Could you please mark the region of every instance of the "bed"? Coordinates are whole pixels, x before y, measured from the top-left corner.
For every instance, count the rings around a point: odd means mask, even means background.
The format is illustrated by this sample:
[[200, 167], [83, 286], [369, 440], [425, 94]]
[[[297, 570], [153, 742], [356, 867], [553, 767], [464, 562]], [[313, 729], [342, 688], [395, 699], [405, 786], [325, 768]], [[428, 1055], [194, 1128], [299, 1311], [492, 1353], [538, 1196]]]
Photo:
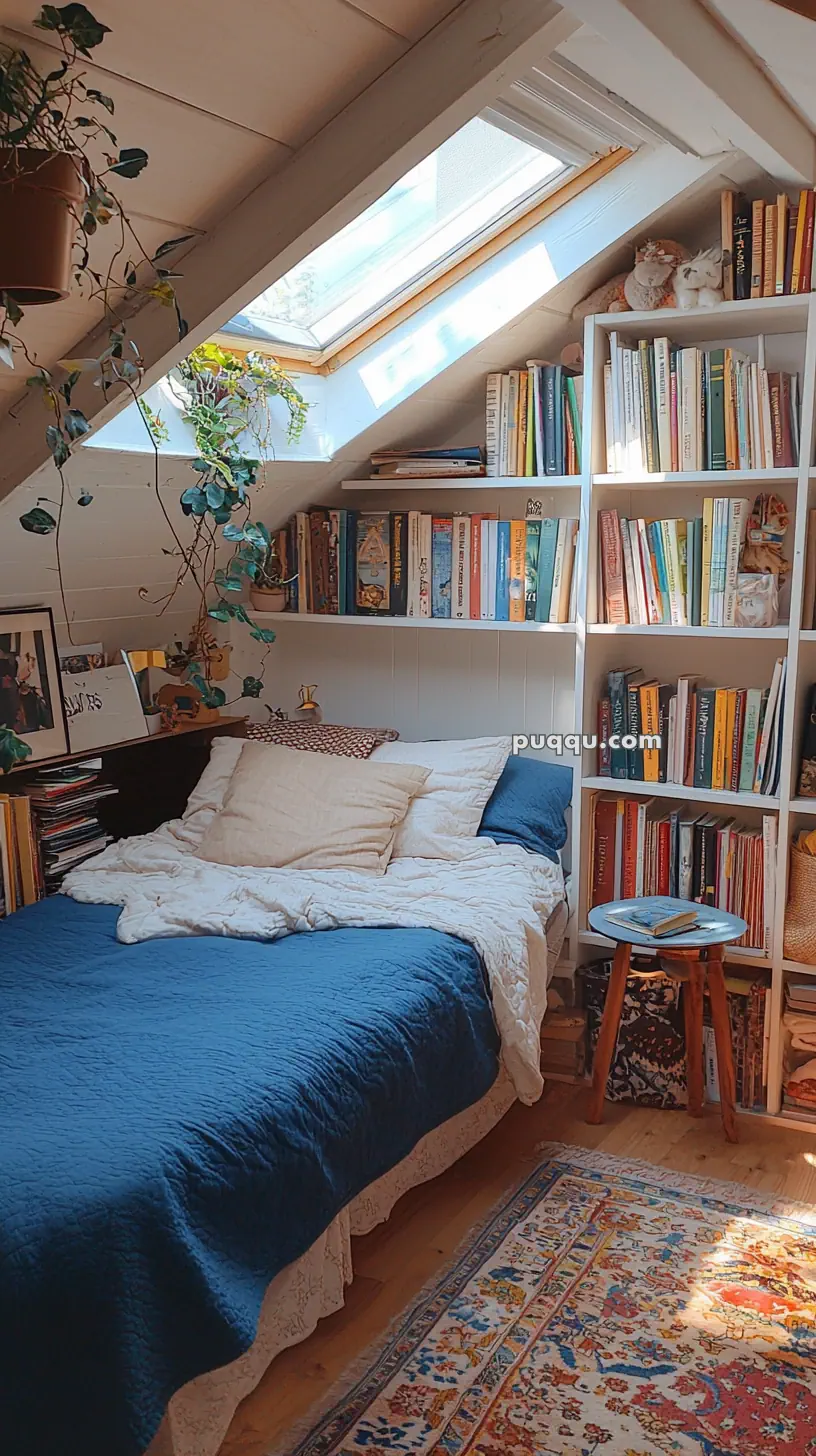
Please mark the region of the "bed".
[[[369, 886], [365, 909], [356, 908], [347, 882], [292, 875], [274, 889], [274, 914], [320, 932], [293, 936], [270, 925], [269, 878], [265, 879], [263, 917], [230, 926], [206, 924], [207, 917], [239, 895], [245, 918], [247, 875], [211, 867], [188, 882], [190, 827], [175, 825], [107, 852], [74, 884], [78, 899], [53, 898], [0, 924], [0, 974], [6, 1027], [0, 1057], [2, 1184], [0, 1188], [0, 1297], [4, 1311], [4, 1446], [19, 1456], [46, 1449], [55, 1456], [139, 1456], [149, 1445], [185, 1456], [212, 1456], [237, 1405], [280, 1349], [305, 1337], [324, 1314], [340, 1305], [351, 1271], [349, 1238], [379, 1222], [406, 1188], [439, 1172], [488, 1131], [518, 1094], [507, 1028], [519, 989], [504, 983], [476, 909], [465, 915], [480, 874], [501, 882], [511, 911], [522, 879], [532, 873], [518, 847], [487, 842], [452, 874], [464, 893], [445, 887], [437, 909], [418, 917], [408, 862], [392, 887]], [[564, 918], [561, 871], [549, 867], [548, 915], [527, 926], [526, 1006], [535, 1026], [543, 1010], [547, 975], [546, 920], [556, 941]], [[408, 910], [376, 908], [377, 891]], [[156, 934], [163, 903], [171, 925]]]

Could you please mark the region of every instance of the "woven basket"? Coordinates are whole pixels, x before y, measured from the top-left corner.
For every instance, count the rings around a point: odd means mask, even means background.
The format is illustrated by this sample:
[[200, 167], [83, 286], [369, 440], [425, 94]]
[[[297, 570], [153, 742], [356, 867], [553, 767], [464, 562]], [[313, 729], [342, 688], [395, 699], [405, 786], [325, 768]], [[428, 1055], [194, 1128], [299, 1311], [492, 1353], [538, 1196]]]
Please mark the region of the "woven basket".
[[792, 844], [790, 854], [790, 874], [785, 919], [784, 944], [784, 954], [786, 958], [805, 964], [816, 964], [816, 857], [799, 850]]

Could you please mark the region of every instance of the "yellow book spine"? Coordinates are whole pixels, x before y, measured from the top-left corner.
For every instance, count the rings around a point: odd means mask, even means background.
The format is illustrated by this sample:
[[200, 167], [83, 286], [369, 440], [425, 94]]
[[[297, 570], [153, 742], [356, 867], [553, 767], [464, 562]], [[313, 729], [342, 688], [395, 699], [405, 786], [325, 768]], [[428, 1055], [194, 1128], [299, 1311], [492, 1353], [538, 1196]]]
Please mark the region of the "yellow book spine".
[[734, 742], [736, 722], [737, 689], [728, 689], [727, 693], [725, 735], [725, 751], [723, 788], [730, 789], [731, 785], [731, 765], [734, 748]]
[[527, 375], [527, 409], [526, 442], [524, 476], [532, 477], [536, 474], [535, 467], [535, 394], [533, 378], [535, 372], [534, 368], [528, 368]]
[[716, 689], [715, 706], [712, 763], [712, 790], [722, 790], [725, 786], [725, 753], [728, 691], [724, 689]]
[[510, 520], [509, 614], [509, 621], [522, 623], [525, 619], [525, 567], [526, 545], [526, 520]]
[[785, 268], [788, 225], [788, 198], [786, 193], [779, 193], [777, 199], [777, 225], [776, 248], [775, 281], [775, 295], [782, 295], [784, 291]]
[[705, 498], [703, 504], [703, 525], [702, 548], [700, 616], [701, 626], [710, 626], [709, 615], [710, 577], [714, 498]]
[[[656, 736], [659, 731], [659, 696], [657, 683], [647, 683], [640, 687], [641, 713], [641, 732], [646, 736]], [[646, 747], [643, 751], [644, 781], [658, 783], [659, 775], [659, 749]]]

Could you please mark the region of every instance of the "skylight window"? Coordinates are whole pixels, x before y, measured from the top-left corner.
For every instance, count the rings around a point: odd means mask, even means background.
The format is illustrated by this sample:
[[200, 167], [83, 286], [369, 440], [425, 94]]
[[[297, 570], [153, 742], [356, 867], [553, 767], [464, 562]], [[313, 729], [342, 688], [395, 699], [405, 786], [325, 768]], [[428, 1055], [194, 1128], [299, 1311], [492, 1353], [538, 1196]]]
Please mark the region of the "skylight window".
[[512, 219], [570, 169], [558, 158], [480, 118], [475, 118], [408, 173], [358, 217], [281, 278], [227, 325], [227, 333], [320, 353], [366, 324], [369, 319], [424, 285], [498, 227]]

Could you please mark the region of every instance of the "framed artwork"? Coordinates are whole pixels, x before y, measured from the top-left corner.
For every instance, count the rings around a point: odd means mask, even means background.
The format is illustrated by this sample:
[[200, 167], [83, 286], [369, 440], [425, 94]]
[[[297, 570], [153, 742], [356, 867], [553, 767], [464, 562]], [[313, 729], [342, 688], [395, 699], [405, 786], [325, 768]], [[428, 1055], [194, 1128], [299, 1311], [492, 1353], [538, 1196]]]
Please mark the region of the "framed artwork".
[[11, 729], [31, 747], [31, 755], [24, 761], [28, 764], [66, 754], [70, 751], [52, 612], [48, 607], [0, 609], [0, 728]]

